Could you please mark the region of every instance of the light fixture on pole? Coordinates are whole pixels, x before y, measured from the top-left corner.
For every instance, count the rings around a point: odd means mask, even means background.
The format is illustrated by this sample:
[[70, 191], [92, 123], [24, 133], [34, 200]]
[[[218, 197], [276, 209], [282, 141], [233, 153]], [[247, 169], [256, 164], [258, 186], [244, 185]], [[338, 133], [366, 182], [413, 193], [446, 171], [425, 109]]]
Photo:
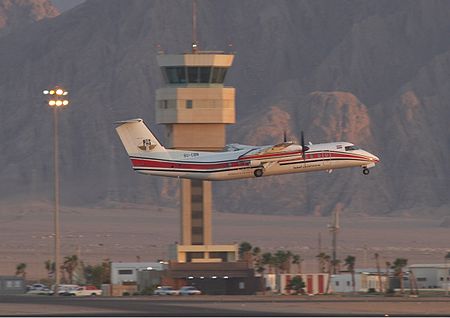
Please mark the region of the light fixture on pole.
[[59, 153], [58, 130], [58, 108], [69, 105], [69, 102], [66, 98], [69, 92], [59, 87], [58, 87], [42, 91], [44, 95], [50, 95], [48, 101], [48, 105], [53, 108], [54, 126], [54, 202], [55, 206], [54, 213], [54, 238], [55, 280], [55, 286], [54, 295], [58, 296], [58, 287], [60, 284], [61, 279], [60, 270], [61, 265], [60, 238], [59, 209], [60, 209], [59, 202]]

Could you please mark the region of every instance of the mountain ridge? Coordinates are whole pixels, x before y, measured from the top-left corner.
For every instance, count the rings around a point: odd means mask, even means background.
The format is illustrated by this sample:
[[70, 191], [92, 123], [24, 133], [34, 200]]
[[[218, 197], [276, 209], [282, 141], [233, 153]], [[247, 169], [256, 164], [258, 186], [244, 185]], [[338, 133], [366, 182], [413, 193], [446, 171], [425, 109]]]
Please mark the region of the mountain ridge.
[[[313, 143], [346, 139], [380, 156], [382, 161], [369, 176], [363, 176], [359, 169], [334, 171], [331, 175], [325, 173], [297, 174], [251, 180], [213, 183], [215, 209], [231, 212], [328, 215], [337, 209], [354, 214], [383, 215], [403, 210], [449, 212], [450, 169], [448, 162], [450, 133], [445, 128], [449, 113], [450, 89], [450, 46], [444, 40], [450, 25], [443, 12], [450, 9], [450, 3], [443, 1], [376, 1], [345, 1], [333, 3], [326, 1], [279, 1], [276, 6], [270, 1], [199, 1], [198, 25], [201, 49], [227, 49], [231, 38], [237, 53], [226, 82], [237, 89], [237, 123], [228, 128], [228, 141], [266, 144], [280, 141], [285, 130], [291, 139], [297, 140], [302, 129]], [[0, 200], [52, 200], [52, 116], [40, 92], [52, 84], [64, 85], [69, 91], [71, 104], [60, 112], [61, 171], [62, 203], [69, 205], [109, 205], [112, 201], [176, 207], [178, 194], [177, 180], [137, 175], [130, 167], [128, 158], [114, 131], [113, 121], [141, 116], [162, 137], [162, 127], [154, 124], [154, 90], [163, 85], [155, 57], [161, 49], [173, 53], [187, 51], [190, 40], [190, 4], [183, 1], [87, 1], [55, 18], [41, 20], [0, 38], [0, 120], [0, 141], [9, 151], [0, 153]], [[418, 151], [421, 145], [426, 145], [427, 151]], [[420, 18], [418, 25], [413, 25], [414, 18]]]

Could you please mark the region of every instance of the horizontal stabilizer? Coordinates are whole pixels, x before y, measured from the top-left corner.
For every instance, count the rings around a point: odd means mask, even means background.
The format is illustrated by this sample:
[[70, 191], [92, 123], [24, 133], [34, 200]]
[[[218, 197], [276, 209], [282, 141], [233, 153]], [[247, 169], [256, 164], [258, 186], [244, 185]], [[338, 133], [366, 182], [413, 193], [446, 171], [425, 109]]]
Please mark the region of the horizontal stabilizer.
[[113, 123], [115, 124], [121, 124], [130, 123], [139, 122], [143, 122], [143, 119], [139, 118], [135, 118], [137, 119], [132, 119], [121, 121], [117, 121]]

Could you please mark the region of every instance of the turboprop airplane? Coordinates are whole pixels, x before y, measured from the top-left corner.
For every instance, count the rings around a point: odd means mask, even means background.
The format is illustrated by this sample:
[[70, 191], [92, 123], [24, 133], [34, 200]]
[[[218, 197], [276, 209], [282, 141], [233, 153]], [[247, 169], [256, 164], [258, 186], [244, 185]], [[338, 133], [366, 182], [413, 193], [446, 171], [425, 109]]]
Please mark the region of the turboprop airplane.
[[218, 152], [192, 151], [165, 149], [140, 118], [117, 122], [116, 130], [131, 160], [133, 169], [140, 173], [159, 176], [206, 180], [228, 180], [324, 170], [330, 172], [335, 169], [354, 167], [362, 167], [364, 176], [369, 174], [369, 169], [375, 166], [379, 161], [378, 157], [348, 142], [337, 142], [305, 145], [302, 132], [301, 145], [286, 141], [275, 145], [261, 146], [255, 146], [236, 144], [226, 145], [224, 151]]

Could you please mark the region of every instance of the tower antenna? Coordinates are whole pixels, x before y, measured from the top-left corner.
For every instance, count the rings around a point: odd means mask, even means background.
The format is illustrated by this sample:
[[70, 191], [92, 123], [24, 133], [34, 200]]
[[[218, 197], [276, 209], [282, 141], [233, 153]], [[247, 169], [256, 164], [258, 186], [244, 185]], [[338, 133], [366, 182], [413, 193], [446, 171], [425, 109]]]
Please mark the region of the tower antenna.
[[192, 2], [192, 53], [197, 53], [198, 48], [197, 33], [197, 2], [198, 1], [194, 0]]

